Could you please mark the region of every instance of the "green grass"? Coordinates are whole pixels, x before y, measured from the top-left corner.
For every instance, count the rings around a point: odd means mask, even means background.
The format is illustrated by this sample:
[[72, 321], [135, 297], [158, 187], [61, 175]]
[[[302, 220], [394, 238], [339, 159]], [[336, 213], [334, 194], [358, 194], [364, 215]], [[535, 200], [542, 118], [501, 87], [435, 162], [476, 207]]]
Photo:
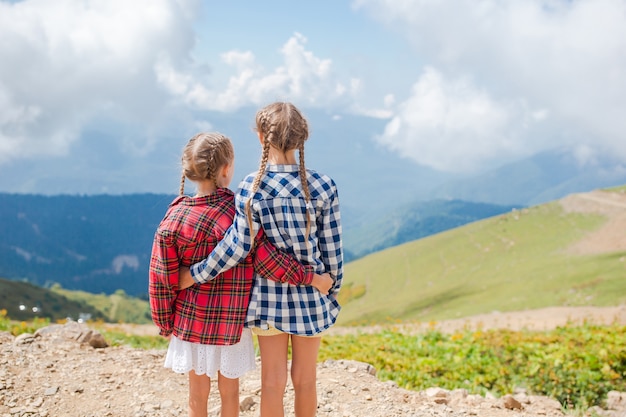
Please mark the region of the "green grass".
[[21, 321], [11, 320], [8, 315], [6, 309], [0, 309], [0, 331], [8, 332], [15, 336], [25, 333], [34, 333], [37, 329], [48, 326], [50, 323], [49, 319], [40, 318], [36, 317], [27, 321]]
[[626, 185], [620, 185], [622, 186], [618, 186], [605, 189], [604, 191], [615, 192], [625, 193], [626, 191]]
[[92, 327], [99, 331], [105, 339], [109, 345], [114, 346], [127, 345], [134, 348], [145, 349], [167, 349], [169, 341], [163, 337], [157, 336], [136, 335], [120, 329], [103, 328], [97, 324], [90, 324], [90, 327]]
[[119, 290], [112, 294], [93, 294], [88, 292], [62, 289], [58, 284], [51, 288], [52, 292], [62, 295], [68, 299], [81, 302], [90, 306], [100, 312], [104, 317], [106, 321], [113, 323], [131, 323], [142, 324], [151, 323], [150, 307], [147, 301], [134, 297], [128, 296], [123, 290]]
[[[166, 349], [168, 345], [168, 340], [160, 336], [147, 336], [137, 335], [127, 331], [123, 328], [109, 325], [105, 326], [103, 322], [99, 321], [89, 321], [87, 325], [101, 333], [109, 345], [113, 346], [126, 345], [136, 348], [147, 349]], [[15, 336], [25, 333], [34, 333], [39, 329], [47, 326], [51, 324], [50, 319], [44, 318], [37, 318], [20, 321], [11, 319], [8, 315], [7, 310], [3, 309], [0, 312], [0, 331], [5, 331], [10, 333]], [[56, 322], [62, 324], [67, 321], [63, 319]]]
[[585, 410], [594, 405], [602, 406], [608, 392], [612, 390], [626, 391], [626, 327], [617, 325], [607, 326], [570, 326], [542, 332], [498, 330], [484, 331], [465, 331], [448, 335], [433, 330], [416, 335], [405, 335], [392, 329], [373, 334], [324, 337], [319, 359], [349, 359], [373, 364], [380, 380], [393, 380], [401, 387], [412, 390], [422, 390], [432, 387], [451, 389], [465, 388], [470, 393], [484, 395], [489, 392], [497, 396], [513, 393], [515, 388], [525, 388], [529, 394], [548, 396], [557, 400], [568, 410]]
[[344, 282], [349, 291], [340, 295], [343, 308], [338, 321], [339, 325], [367, 324], [416, 320], [427, 321], [457, 318], [494, 311], [511, 311], [561, 305], [618, 305], [626, 301], [625, 253], [584, 256], [569, 254], [566, 248], [600, 226], [607, 220], [599, 215], [564, 212], [559, 203], [555, 202], [494, 217], [376, 253], [346, 265]]

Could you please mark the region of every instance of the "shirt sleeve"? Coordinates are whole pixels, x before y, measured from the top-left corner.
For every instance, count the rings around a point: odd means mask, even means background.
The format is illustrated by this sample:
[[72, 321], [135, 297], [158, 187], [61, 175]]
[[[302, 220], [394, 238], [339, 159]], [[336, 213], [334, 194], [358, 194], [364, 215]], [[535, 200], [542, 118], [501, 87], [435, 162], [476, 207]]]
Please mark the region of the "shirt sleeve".
[[149, 299], [150, 303], [152, 320], [159, 329], [159, 334], [163, 336], [167, 336], [171, 334], [173, 329], [174, 313], [174, 305], [178, 290], [178, 275], [179, 263], [176, 249], [168, 237], [168, 232], [161, 231], [157, 231], [154, 239], [150, 263], [149, 274]]
[[329, 294], [337, 295], [342, 285], [343, 273], [342, 229], [341, 224], [338, 193], [334, 182], [332, 185], [333, 192], [331, 197], [322, 210], [322, 214], [318, 219], [319, 247], [321, 255], [321, 260], [325, 267], [327, 272], [333, 277], [334, 283]]
[[[235, 201], [236, 213], [234, 217], [233, 223], [226, 232], [223, 238], [206, 259], [191, 266], [190, 270], [192, 277], [196, 283], [204, 283], [214, 279], [219, 274], [235, 266], [243, 260], [247, 256], [251, 249], [251, 234], [245, 213], [245, 204], [246, 196], [242, 192], [242, 186], [235, 196]], [[254, 232], [260, 230], [260, 225], [258, 221], [252, 221]]]
[[312, 281], [314, 273], [314, 267], [311, 265], [303, 265], [298, 262], [296, 258], [276, 248], [267, 238], [261, 228], [255, 238], [255, 247], [253, 261], [255, 271], [264, 278], [274, 281], [294, 285], [310, 285]]

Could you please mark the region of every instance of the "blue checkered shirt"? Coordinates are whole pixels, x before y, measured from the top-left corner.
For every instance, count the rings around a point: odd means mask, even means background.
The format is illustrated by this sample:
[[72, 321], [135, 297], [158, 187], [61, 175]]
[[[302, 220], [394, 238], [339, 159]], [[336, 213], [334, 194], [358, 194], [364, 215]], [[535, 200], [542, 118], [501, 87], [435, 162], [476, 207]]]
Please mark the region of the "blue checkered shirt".
[[[307, 172], [311, 200], [307, 206], [301, 184], [297, 165], [268, 165], [266, 173], [252, 199], [252, 227], [255, 234], [262, 227], [270, 241], [278, 248], [296, 257], [301, 263], [313, 265], [317, 273], [329, 272], [335, 281], [329, 295], [322, 294], [312, 286], [294, 286], [264, 279], [257, 274], [247, 315], [247, 325], [265, 329], [271, 326], [288, 333], [300, 335], [314, 335], [328, 328], [334, 324], [341, 308], [336, 298], [341, 286], [343, 274], [343, 259], [339, 202], [337, 187], [331, 178], [311, 170]], [[250, 195], [250, 190], [256, 173], [252, 173], [242, 181], [235, 196], [236, 214], [233, 224], [223, 239], [205, 260], [191, 266], [191, 272], [195, 282], [202, 283], [214, 278], [220, 273], [234, 266], [246, 257], [251, 247], [251, 235], [245, 211], [245, 204]], [[310, 234], [306, 240], [306, 209], [310, 214]]]

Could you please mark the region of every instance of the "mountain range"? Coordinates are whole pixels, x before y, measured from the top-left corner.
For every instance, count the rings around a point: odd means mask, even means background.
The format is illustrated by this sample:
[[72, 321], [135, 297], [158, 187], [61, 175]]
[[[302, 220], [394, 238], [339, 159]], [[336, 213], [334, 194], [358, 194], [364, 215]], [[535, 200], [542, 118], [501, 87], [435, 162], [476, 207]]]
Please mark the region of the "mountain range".
[[[444, 172], [419, 164], [397, 152], [390, 150], [379, 142], [376, 135], [384, 130], [388, 120], [351, 115], [337, 115], [321, 110], [307, 110], [305, 114], [309, 120], [310, 136], [305, 147], [306, 166], [331, 176], [338, 183], [345, 228], [357, 227], [387, 214], [400, 206], [438, 199], [467, 201], [504, 205], [528, 206], [554, 200], [569, 194], [626, 183], [626, 166], [624, 162], [598, 150], [584, 152], [579, 148], [550, 148], [550, 138], [545, 138], [547, 151], [517, 160], [502, 160], [498, 166], [486, 166], [480, 171], [462, 174]], [[114, 125], [105, 131], [93, 130], [82, 132], [84, 138], [61, 155], [28, 161], [11, 161], [0, 165], [0, 192], [42, 195], [82, 195], [177, 194], [180, 180], [180, 153], [187, 140], [200, 129], [219, 131], [232, 138], [236, 153], [234, 181], [230, 188], [237, 188], [237, 181], [258, 168], [260, 146], [252, 127], [256, 108], [245, 108], [233, 113], [199, 112], [190, 116], [189, 124], [167, 134], [172, 139], [137, 147], [126, 132], [118, 131]], [[200, 127], [192, 121], [207, 121]]]
[[[131, 295], [144, 296], [147, 292], [147, 279], [150, 255], [154, 233], [173, 195], [151, 194], [79, 196], [53, 196], [10, 194], [0, 194], [0, 257], [0, 277], [16, 280], [23, 280], [44, 287], [60, 284], [62, 288], [109, 294], [120, 289]], [[346, 262], [379, 250], [500, 213], [510, 211], [511, 207], [458, 201], [439, 200], [399, 208], [378, 222], [370, 222], [361, 227], [353, 227], [344, 233]]]

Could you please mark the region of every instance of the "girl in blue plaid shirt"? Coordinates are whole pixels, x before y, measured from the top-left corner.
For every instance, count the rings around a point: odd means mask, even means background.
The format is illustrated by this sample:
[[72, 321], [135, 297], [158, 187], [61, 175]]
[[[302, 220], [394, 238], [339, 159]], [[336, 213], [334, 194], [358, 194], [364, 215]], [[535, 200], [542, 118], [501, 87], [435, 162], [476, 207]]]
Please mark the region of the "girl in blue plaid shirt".
[[295, 413], [297, 417], [315, 416], [317, 406], [316, 383], [317, 359], [322, 332], [334, 324], [340, 310], [337, 296], [341, 286], [343, 273], [343, 260], [339, 201], [336, 183], [329, 177], [304, 167], [304, 144], [309, 134], [308, 123], [299, 110], [291, 103], [277, 102], [263, 108], [256, 113], [256, 130], [263, 150], [258, 172], [248, 175], [241, 183], [235, 197], [236, 215], [232, 226], [207, 259], [191, 267], [191, 274], [182, 270], [181, 286], [205, 282], [244, 259], [254, 244], [254, 237], [261, 228], [275, 246], [295, 256], [301, 263], [314, 266], [316, 273], [330, 273], [334, 282], [327, 294], [308, 286], [290, 286], [256, 277], [253, 288], [246, 323], [258, 337], [261, 359], [262, 388], [261, 393], [261, 417], [284, 416], [283, 398], [288, 376], [288, 351], [291, 343], [292, 360], [290, 373], [295, 392]]

